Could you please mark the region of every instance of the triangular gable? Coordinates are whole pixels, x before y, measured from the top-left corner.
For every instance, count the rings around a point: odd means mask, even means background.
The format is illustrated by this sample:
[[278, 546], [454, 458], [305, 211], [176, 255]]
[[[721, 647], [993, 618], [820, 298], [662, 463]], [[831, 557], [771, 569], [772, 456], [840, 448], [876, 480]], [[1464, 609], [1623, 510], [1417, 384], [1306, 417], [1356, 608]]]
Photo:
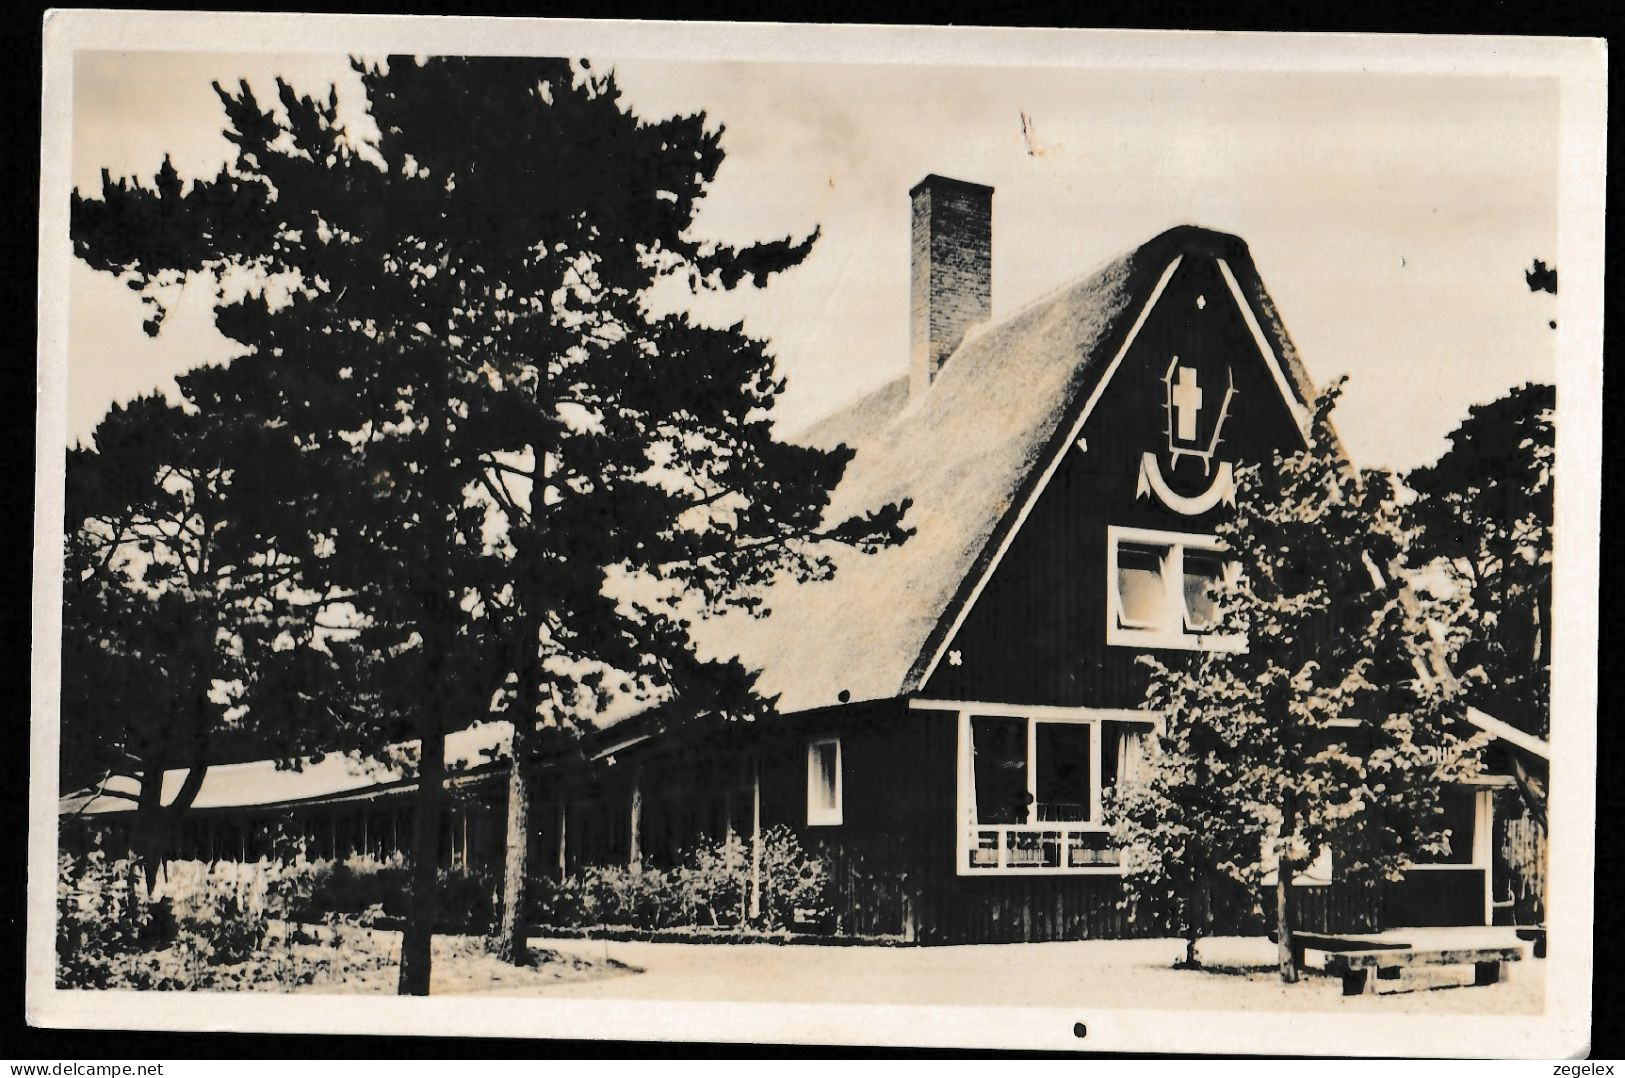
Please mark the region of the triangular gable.
[[782, 579], [768, 589], [764, 602], [773, 615], [759, 620], [735, 614], [696, 623], [692, 630], [701, 655], [737, 658], [760, 673], [758, 689], [786, 713], [912, 693], [941, 659], [944, 642], [1017, 530], [1035, 495], [1076, 437], [1074, 429], [1113, 378], [1109, 372], [1181, 258], [1224, 258], [1256, 329], [1282, 373], [1280, 384], [1298, 409], [1308, 401], [1307, 382], [1240, 239], [1183, 226], [1172, 230], [995, 324], [974, 330], [947, 361], [929, 391], [912, 400], [892, 383], [818, 426], [804, 439], [812, 444], [846, 443], [858, 451], [832, 498], [829, 517], [834, 520], [909, 497], [914, 504], [905, 522], [917, 531], [907, 543], [868, 556], [841, 546], [829, 551], [837, 569], [831, 580], [805, 583]]
[[[1313, 391], [1242, 243], [1233, 237], [1192, 229], [1171, 255], [1119, 345], [1054, 445], [975, 576], [966, 580], [960, 597], [909, 675], [908, 692], [927, 684], [945, 662], [980, 599], [1060, 470], [1097, 471], [1071, 463], [1076, 454], [1113, 454], [1140, 434], [1126, 458], [1115, 461], [1115, 488], [1085, 476], [1069, 484], [1090, 527], [1100, 530], [1122, 499], [1113, 497], [1133, 473], [1134, 496], [1115, 522], [1177, 531], [1210, 529], [1211, 515], [1228, 501], [1227, 471], [1241, 449], [1243, 458], [1258, 458], [1269, 448], [1306, 435]], [[1203, 349], [1204, 322], [1227, 321], [1217, 346], [1226, 358], [1204, 368]], [[1278, 418], [1279, 405], [1258, 408], [1260, 395], [1273, 395], [1290, 418], [1260, 438], [1259, 420]], [[1139, 428], [1125, 433], [1116, 420], [1131, 403], [1141, 409]], [[1251, 384], [1238, 400], [1229, 368], [1239, 360]], [[1169, 319], [1166, 307], [1199, 304], [1207, 310]], [[1155, 382], [1165, 399], [1144, 400]], [[1177, 407], [1186, 391], [1196, 403], [1187, 410]], [[1099, 575], [1091, 564], [1083, 569], [1091, 586]], [[1147, 325], [1154, 337], [1159, 327], [1166, 340], [1148, 341]], [[1189, 432], [1178, 430], [1178, 422], [1196, 420]], [[1124, 379], [1134, 381], [1137, 392], [1125, 393]], [[1246, 371], [1247, 359], [1255, 360], [1259, 369]], [[1188, 332], [1168, 334], [1170, 323]], [[1242, 447], [1243, 433], [1257, 444]]]
[[1170, 263], [1128, 338], [1067, 429], [1068, 439], [1040, 476], [985, 571], [945, 630], [932, 664], [915, 681], [927, 698], [988, 700], [1111, 708], [1136, 707], [1143, 696], [1143, 675], [1134, 657], [1147, 647], [1183, 646], [1165, 630], [1115, 630], [1113, 548], [1116, 540], [1152, 549], [1180, 548], [1180, 559], [1211, 557], [1217, 523], [1232, 510], [1234, 466], [1268, 460], [1272, 452], [1302, 445], [1304, 414], [1301, 402], [1280, 393], [1279, 365], [1257, 348], [1256, 318], [1231, 289], [1234, 275], [1213, 256], [1186, 254]]

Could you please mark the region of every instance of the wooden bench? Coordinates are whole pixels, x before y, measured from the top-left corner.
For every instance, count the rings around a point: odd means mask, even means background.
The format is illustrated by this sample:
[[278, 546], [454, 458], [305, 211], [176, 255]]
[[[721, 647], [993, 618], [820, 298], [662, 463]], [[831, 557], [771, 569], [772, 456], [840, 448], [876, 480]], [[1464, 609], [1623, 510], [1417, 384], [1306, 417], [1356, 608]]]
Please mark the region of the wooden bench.
[[1531, 953], [1534, 958], [1540, 959], [1546, 957], [1546, 930], [1542, 927], [1517, 928], [1514, 933], [1518, 939], [1532, 943]]
[[[1310, 949], [1333, 953], [1356, 951], [1402, 950], [1410, 948], [1410, 944], [1403, 942], [1379, 941], [1303, 932], [1293, 932], [1291, 946], [1293, 962], [1298, 969], [1307, 968], [1305, 952]], [[1278, 935], [1272, 931], [1267, 934], [1272, 943], [1278, 941]]]
[[1375, 971], [1377, 979], [1397, 979], [1404, 968], [1423, 966], [1473, 965], [1475, 969], [1474, 985], [1490, 985], [1500, 981], [1503, 963], [1522, 959], [1522, 949], [1517, 947], [1493, 948], [1461, 948], [1430, 950], [1375, 948], [1328, 953], [1326, 972], [1342, 977], [1342, 995], [1360, 995], [1374, 984], [1370, 974]]

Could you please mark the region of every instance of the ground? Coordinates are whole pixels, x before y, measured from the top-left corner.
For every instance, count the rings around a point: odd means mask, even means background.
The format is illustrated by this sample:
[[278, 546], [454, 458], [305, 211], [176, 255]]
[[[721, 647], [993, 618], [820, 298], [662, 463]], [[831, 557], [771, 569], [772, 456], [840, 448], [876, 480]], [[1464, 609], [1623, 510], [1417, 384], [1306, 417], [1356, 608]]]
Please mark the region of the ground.
[[[537, 960], [531, 967], [515, 968], [488, 954], [480, 937], [440, 935], [434, 941], [431, 994], [709, 1002], [751, 1002], [1119, 1008], [1403, 1013], [1532, 1014], [1543, 1010], [1546, 962], [1529, 958], [1508, 964], [1501, 984], [1473, 987], [1471, 966], [1408, 972], [1400, 982], [1377, 982], [1380, 994], [1344, 998], [1338, 979], [1309, 972], [1295, 985], [1282, 984], [1275, 968], [1275, 946], [1261, 937], [1204, 939], [1198, 951], [1204, 970], [1175, 969], [1185, 946], [1177, 939], [935, 947], [830, 946], [763, 943], [659, 943], [535, 937], [530, 941]], [[396, 990], [400, 933], [351, 925], [297, 926], [277, 922], [256, 958], [234, 966], [172, 958], [164, 963], [183, 987], [330, 994], [391, 994]], [[1508, 929], [1433, 929], [1388, 934], [1422, 948], [1449, 946], [1521, 946]]]
[[[589, 979], [625, 980], [625, 975], [642, 972], [618, 959], [579, 951], [561, 951], [539, 941], [531, 965], [523, 968], [507, 964], [489, 953], [482, 937], [436, 936], [431, 967], [431, 995], [457, 995], [479, 993], [522, 995], [540, 994], [552, 988]], [[345, 949], [353, 956], [364, 955], [375, 960], [355, 962], [343, 980], [319, 980], [294, 991], [325, 994], [395, 994], [398, 982], [399, 932], [352, 929]]]
[[[1172, 969], [1184, 946], [1177, 940], [1087, 941], [1043, 944], [891, 948], [613, 942], [537, 938], [534, 946], [599, 966], [586, 976], [526, 983], [478, 984], [469, 977], [463, 991], [570, 998], [869, 1004], [1068, 1006], [1110, 1008], [1133, 1006], [1227, 1010], [1368, 1011], [1383, 1013], [1541, 1013], [1545, 993], [1544, 959], [1509, 963], [1502, 983], [1472, 988], [1472, 968], [1435, 970], [1391, 985], [1415, 990], [1396, 995], [1384, 981], [1382, 994], [1343, 998], [1338, 979], [1311, 974], [1295, 985], [1283, 985], [1273, 967], [1275, 947], [1261, 938], [1218, 938], [1202, 942], [1199, 956], [1212, 972]], [[1416, 931], [1407, 935], [1418, 948], [1450, 943], [1512, 945], [1510, 929]], [[615, 969], [611, 961], [642, 970]]]

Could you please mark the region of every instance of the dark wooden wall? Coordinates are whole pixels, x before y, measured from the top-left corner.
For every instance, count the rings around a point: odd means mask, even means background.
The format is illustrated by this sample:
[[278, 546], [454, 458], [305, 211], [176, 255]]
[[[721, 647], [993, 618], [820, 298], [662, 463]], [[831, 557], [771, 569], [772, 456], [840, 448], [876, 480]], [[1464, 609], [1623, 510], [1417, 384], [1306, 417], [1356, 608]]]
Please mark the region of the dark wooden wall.
[[1381, 918], [1385, 928], [1484, 924], [1484, 869], [1465, 866], [1458, 869], [1435, 869], [1410, 872], [1402, 882], [1387, 885], [1384, 891]]
[[[918, 710], [896, 700], [866, 703], [657, 743], [642, 756], [626, 752], [598, 781], [570, 786], [570, 819], [594, 822], [571, 825], [569, 865], [627, 863], [631, 774], [640, 774], [643, 785], [642, 841], [645, 863], [664, 868], [701, 836], [717, 837], [716, 825], [727, 813], [737, 834], [748, 836], [750, 828], [750, 768], [753, 755], [761, 770], [762, 826], [788, 825], [806, 850], [818, 853], [830, 871], [836, 933], [937, 945], [1157, 936], [1156, 927], [1131, 920], [1121, 907], [1123, 881], [1114, 875], [964, 876], [957, 875], [957, 715]], [[1371, 891], [1338, 886], [1298, 888], [1300, 926], [1320, 931], [1375, 928], [1376, 901]], [[810, 827], [806, 821], [807, 744], [828, 735], [841, 738], [843, 823]], [[554, 830], [540, 806], [554, 803], [560, 789], [555, 782], [538, 799], [537, 863], [555, 864]], [[1241, 910], [1218, 930], [1262, 932], [1265, 920]]]
[[949, 647], [960, 652], [963, 665], [940, 664], [921, 694], [929, 698], [1133, 708], [1143, 704], [1144, 674], [1133, 660], [1141, 649], [1107, 645], [1107, 525], [1211, 535], [1226, 505], [1192, 518], [1165, 508], [1153, 495], [1135, 496], [1142, 452], [1156, 452], [1170, 484], [1185, 495], [1198, 494], [1208, 483], [1200, 463], [1185, 456], [1175, 468], [1168, 465], [1164, 377], [1171, 355], [1201, 370], [1204, 409], [1219, 409], [1227, 368], [1236, 387], [1215, 459], [1246, 463], [1268, 461], [1274, 449], [1291, 451], [1302, 445], [1293, 419], [1213, 260], [1189, 257], [1180, 265], [1082, 430], [1088, 451], [1070, 449]]

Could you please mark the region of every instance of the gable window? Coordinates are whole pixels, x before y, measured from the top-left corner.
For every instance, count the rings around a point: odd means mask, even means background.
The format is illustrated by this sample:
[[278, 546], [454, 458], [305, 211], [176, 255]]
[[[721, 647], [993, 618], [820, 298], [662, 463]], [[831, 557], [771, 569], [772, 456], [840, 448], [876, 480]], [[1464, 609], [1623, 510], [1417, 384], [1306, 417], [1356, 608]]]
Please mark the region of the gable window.
[[812, 826], [842, 824], [842, 804], [841, 747], [838, 737], [813, 741], [808, 745], [807, 796], [807, 825]]
[[1110, 526], [1107, 538], [1107, 643], [1117, 645], [1191, 649], [1239, 646], [1239, 636], [1214, 632], [1218, 623], [1217, 587], [1234, 572], [1234, 563], [1224, 557], [1222, 544], [1216, 537]]
[[1047, 708], [1022, 709], [1016, 706], [990, 705], [987, 713], [965, 711], [960, 714], [960, 836], [957, 867], [960, 875], [1120, 871], [1120, 853], [1110, 842], [1110, 828], [1102, 815], [1103, 794], [1117, 781], [1123, 759], [1138, 751], [1138, 736], [1150, 718], [1141, 713]]

